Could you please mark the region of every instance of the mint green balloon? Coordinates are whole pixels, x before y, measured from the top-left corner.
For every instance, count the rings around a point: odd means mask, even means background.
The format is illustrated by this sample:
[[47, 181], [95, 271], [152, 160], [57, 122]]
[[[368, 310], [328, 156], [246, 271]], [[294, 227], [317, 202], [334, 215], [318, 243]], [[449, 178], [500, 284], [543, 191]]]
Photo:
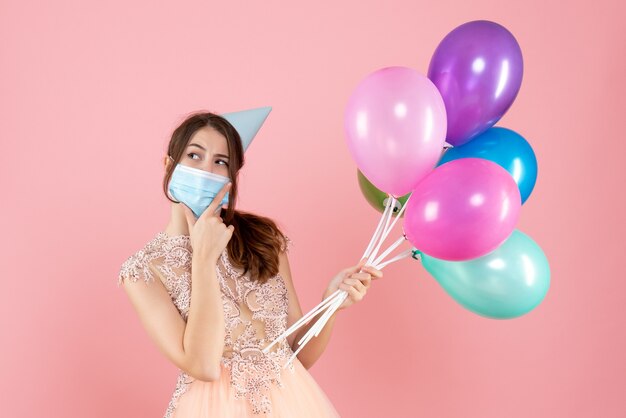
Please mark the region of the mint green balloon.
[[462, 261], [448, 261], [434, 258], [420, 252], [421, 260], [425, 268], [438, 282], [448, 294], [462, 306], [479, 315], [495, 319], [508, 319], [518, 317], [531, 311], [544, 299], [550, 284], [550, 270], [548, 261], [542, 249], [527, 235], [516, 229], [503, 244], [490, 253], [474, 259]]

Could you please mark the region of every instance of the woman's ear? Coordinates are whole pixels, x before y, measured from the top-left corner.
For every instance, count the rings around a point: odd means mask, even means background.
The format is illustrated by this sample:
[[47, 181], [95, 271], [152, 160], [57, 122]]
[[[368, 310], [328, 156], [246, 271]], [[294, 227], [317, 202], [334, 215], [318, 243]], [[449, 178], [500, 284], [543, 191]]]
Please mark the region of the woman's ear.
[[171, 163], [172, 163], [171, 160], [168, 155], [165, 155], [164, 158], [164, 167], [166, 171], [168, 170]]

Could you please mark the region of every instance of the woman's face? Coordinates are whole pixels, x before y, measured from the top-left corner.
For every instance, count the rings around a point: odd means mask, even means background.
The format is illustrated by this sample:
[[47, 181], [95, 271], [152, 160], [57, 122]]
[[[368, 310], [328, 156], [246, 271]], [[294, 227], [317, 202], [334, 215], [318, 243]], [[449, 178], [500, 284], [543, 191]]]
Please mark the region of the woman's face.
[[224, 176], [229, 177], [228, 167], [229, 161], [228, 147], [226, 138], [212, 127], [208, 126], [200, 129], [194, 133], [181, 157], [180, 162], [183, 165], [203, 170]]

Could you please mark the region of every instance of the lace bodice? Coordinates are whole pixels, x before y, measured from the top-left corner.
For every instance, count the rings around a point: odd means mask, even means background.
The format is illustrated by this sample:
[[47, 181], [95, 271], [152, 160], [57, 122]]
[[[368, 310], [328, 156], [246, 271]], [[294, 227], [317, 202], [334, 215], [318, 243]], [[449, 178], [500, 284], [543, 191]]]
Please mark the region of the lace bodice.
[[[226, 329], [223, 354], [221, 362], [230, 371], [232, 384], [237, 398], [246, 397], [252, 406], [254, 413], [271, 413], [271, 404], [266, 392], [272, 382], [282, 387], [281, 374], [283, 366], [293, 352], [285, 339], [275, 345], [269, 353], [265, 354], [261, 351], [286, 329], [288, 304], [287, 289], [283, 278], [278, 274], [263, 283], [250, 279], [250, 272], [242, 275], [243, 271], [235, 268], [229, 260], [228, 253], [225, 248], [217, 261], [216, 272], [220, 285]], [[191, 297], [191, 271], [192, 251], [189, 235], [168, 236], [165, 232], [159, 232], [155, 237], [123, 263], [118, 278], [118, 287], [125, 280], [151, 282], [157, 278], [161, 280], [182, 317], [187, 320]], [[177, 406], [177, 400], [195, 379], [181, 370], [178, 376], [176, 387], [165, 416], [169, 417]], [[288, 251], [292, 243], [287, 236], [287, 244], [281, 251]], [[286, 369], [293, 373], [293, 364]]]

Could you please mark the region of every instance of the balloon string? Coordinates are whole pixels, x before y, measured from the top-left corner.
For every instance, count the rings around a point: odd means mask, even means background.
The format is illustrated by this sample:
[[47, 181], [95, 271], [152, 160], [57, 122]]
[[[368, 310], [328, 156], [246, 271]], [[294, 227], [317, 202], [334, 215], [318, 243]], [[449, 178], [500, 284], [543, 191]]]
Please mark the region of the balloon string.
[[383, 223], [386, 218], [387, 214], [391, 207], [391, 199], [388, 199], [383, 214], [380, 219], [376, 229], [361, 259], [369, 256], [372, 249], [380, 235], [381, 227]]
[[[304, 347], [314, 336], [317, 337], [321, 331], [323, 327], [329, 319], [343, 302], [346, 299], [342, 296], [338, 296], [328, 309], [322, 316], [315, 324], [312, 328], [307, 331], [307, 332], [299, 342], [300, 345], [296, 351], [292, 355], [283, 367], [286, 368], [291, 364], [298, 354]], [[347, 294], [348, 293], [342, 290], [342, 292]]]
[[396, 216], [393, 223], [392, 224], [386, 232], [385, 230], [385, 238], [393, 228], [397, 222], [398, 220], [402, 215], [405, 210], [410, 199], [412, 195], [409, 195], [409, 196], [405, 202], [401, 209]]
[[385, 257], [401, 244], [406, 240], [406, 236], [402, 236], [391, 245], [375, 260], [371, 263], [375, 266], [379, 264]]
[[374, 267], [378, 269], [379, 270], [381, 270], [388, 265], [399, 260], [413, 256], [413, 251], [415, 250], [409, 249], [400, 253], [396, 256]]
[[286, 330], [277, 338], [271, 343], [263, 349], [263, 352], [267, 353], [271, 347], [277, 343], [284, 338], [285, 338], [304, 325], [312, 318], [314, 317], [320, 312], [327, 308], [340, 293], [342, 291], [339, 289], [329, 296], [320, 303]]
[[300, 345], [304, 345], [313, 336], [319, 335], [318, 329], [319, 331], [327, 321], [332, 313], [334, 308], [340, 306], [342, 298], [346, 292], [342, 290], [342, 292], [329, 306], [326, 311], [307, 332], [300, 340], [298, 343]]
[[[392, 211], [387, 212], [389, 213], [385, 213], [385, 225], [382, 231], [382, 235], [380, 239], [379, 239], [375, 248], [369, 256], [366, 264], [371, 264], [372, 261], [377, 255], [381, 245], [386, 238], [389, 231], [389, 222], [391, 218]], [[395, 206], [396, 198], [390, 195], [391, 207]]]
[[[376, 257], [377, 252], [379, 251], [380, 247], [394, 227], [395, 225], [401, 217], [406, 208], [409, 201], [412, 195], [411, 193], [396, 216], [393, 222], [390, 226], [385, 228], [383, 235], [379, 242], [377, 247], [373, 254], [368, 260], [368, 264], [372, 263], [372, 259]], [[375, 260], [372, 264], [378, 264]], [[395, 206], [395, 201], [394, 204]]]
[[332, 305], [328, 310], [332, 312], [331, 313], [323, 322], [323, 324], [318, 327], [315, 333], [315, 337], [319, 336], [319, 335], [325, 324], [335, 311], [339, 309], [343, 302], [348, 296], [348, 292], [344, 291], [343, 292], [336, 302], [336, 303]]

